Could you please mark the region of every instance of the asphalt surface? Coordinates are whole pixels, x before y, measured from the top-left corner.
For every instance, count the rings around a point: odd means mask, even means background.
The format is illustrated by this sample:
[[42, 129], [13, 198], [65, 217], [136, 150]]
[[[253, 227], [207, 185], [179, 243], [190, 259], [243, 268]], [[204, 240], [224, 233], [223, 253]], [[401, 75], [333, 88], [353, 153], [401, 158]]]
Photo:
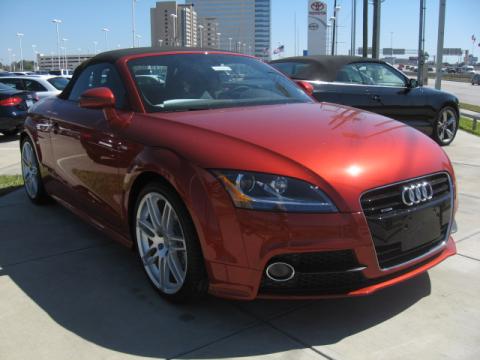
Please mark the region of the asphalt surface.
[[197, 304], [178, 306], [167, 303], [150, 287], [134, 254], [83, 222], [59, 205], [39, 207], [30, 204], [22, 189], [0, 198], [0, 360], [114, 359], [152, 358], [209, 359], [243, 358], [260, 359], [480, 359], [480, 223], [479, 219], [480, 197], [478, 182], [480, 175], [480, 139], [461, 131], [452, 146], [445, 148], [454, 164], [458, 181], [460, 206], [457, 215], [459, 231], [455, 236], [459, 253], [423, 275], [367, 297], [316, 301], [270, 301], [234, 302], [209, 297]]
[[[469, 83], [462, 82], [448, 81], [442, 81], [442, 90], [449, 92], [457, 96], [461, 102], [470, 104], [480, 106], [480, 86], [477, 85], [473, 86]], [[434, 87], [435, 83], [435, 79], [429, 79], [428, 87]]]

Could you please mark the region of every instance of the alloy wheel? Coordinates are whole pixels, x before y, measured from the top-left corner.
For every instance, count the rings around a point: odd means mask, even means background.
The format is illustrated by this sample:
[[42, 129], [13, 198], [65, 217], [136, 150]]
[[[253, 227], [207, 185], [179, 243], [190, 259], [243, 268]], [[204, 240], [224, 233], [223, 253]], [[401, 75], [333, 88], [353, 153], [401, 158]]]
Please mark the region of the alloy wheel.
[[457, 128], [457, 118], [454, 109], [446, 108], [442, 110], [439, 116], [436, 129], [438, 138], [442, 143], [447, 144], [451, 142], [455, 136]]
[[33, 199], [37, 197], [39, 188], [38, 173], [38, 169], [33, 148], [29, 141], [25, 141], [22, 147], [21, 161], [24, 184], [27, 193], [29, 197]]
[[187, 253], [184, 232], [180, 221], [174, 207], [162, 194], [155, 192], [148, 192], [142, 199], [137, 209], [136, 220], [136, 239], [138, 244], [139, 254], [148, 276], [155, 286], [161, 291], [167, 294], [174, 294], [180, 290], [184, 283], [187, 270]]

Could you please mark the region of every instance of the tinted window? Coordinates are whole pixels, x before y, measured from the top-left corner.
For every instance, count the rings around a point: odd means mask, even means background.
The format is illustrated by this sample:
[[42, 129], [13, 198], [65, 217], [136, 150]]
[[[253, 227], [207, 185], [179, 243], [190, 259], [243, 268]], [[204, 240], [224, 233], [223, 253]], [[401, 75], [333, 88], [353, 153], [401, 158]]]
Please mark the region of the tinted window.
[[237, 56], [218, 54], [184, 54], [180, 55], [167, 55], [147, 57], [129, 61], [129, 67], [145, 106], [150, 111], [180, 111], [242, 106], [309, 102], [313, 101], [305, 93], [290, 80], [267, 65], [258, 60], [241, 56]]
[[78, 101], [83, 92], [91, 88], [104, 87], [108, 87], [113, 93], [116, 99], [116, 103], [115, 107], [122, 110], [125, 106], [126, 100], [126, 91], [115, 68], [110, 64], [98, 64], [96, 65], [92, 65], [83, 70], [73, 86], [68, 98], [69, 100]]
[[299, 74], [308, 67], [311, 65], [305, 63], [291, 62], [283, 62], [281, 63], [276, 63], [270, 64], [274, 67], [281, 72], [290, 77], [298, 77]]
[[340, 69], [337, 74], [336, 79], [337, 82], [348, 83], [363, 84], [365, 83], [361, 73], [360, 72], [357, 68], [355, 64], [349, 64]]
[[12, 91], [12, 87], [10, 86], [8, 86], [0, 82], [0, 91]]
[[361, 75], [363, 80], [366, 84], [382, 86], [403, 87], [405, 86], [405, 79], [400, 73], [386, 65], [379, 63], [375, 63], [362, 63], [352, 64], [359, 72]]
[[57, 90], [64, 90], [69, 81], [69, 79], [61, 77], [54, 77], [56, 78], [51, 78], [47, 80], [50, 84], [54, 86]]
[[24, 79], [25, 89], [29, 91], [39, 92], [46, 91], [47, 91], [47, 89], [37, 81], [29, 79]]
[[23, 85], [23, 83], [21, 79], [8, 79], [0, 78], [0, 82], [14, 89], [20, 90], [24, 90]]

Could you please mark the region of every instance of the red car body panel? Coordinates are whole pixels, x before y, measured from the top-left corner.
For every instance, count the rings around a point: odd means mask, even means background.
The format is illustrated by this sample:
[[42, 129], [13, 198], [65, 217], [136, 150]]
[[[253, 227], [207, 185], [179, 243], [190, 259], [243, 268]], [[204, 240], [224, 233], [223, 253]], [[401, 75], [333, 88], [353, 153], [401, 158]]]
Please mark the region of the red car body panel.
[[[263, 271], [269, 259], [279, 254], [351, 249], [365, 269], [362, 274], [368, 279], [381, 278], [406, 269], [416, 261], [387, 272], [379, 268], [369, 228], [359, 200], [363, 192], [385, 185], [434, 173], [447, 172], [455, 185], [454, 171], [445, 152], [427, 137], [412, 128], [390, 119], [351, 108], [324, 103], [257, 106], [188, 112], [164, 113], [146, 113], [127, 65], [130, 59], [160, 54], [153, 53], [123, 57], [116, 63], [129, 94], [132, 112], [83, 109], [70, 101], [53, 98], [45, 100], [33, 110], [26, 123], [24, 136], [30, 136], [35, 143], [46, 190], [70, 209], [126, 245], [131, 246], [131, 210], [138, 184], [152, 176], [160, 176], [172, 185], [181, 197], [190, 213], [199, 237], [210, 282], [210, 292], [218, 296], [240, 299], [252, 299], [258, 296], [283, 298], [258, 293]], [[303, 180], [318, 186], [332, 199], [340, 212], [331, 214], [276, 213], [238, 209], [210, 169], [233, 169], [278, 174]], [[433, 260], [400, 275], [344, 295], [365, 295], [417, 275], [456, 253], [452, 237]], [[128, 126], [114, 126], [106, 120], [114, 116], [121, 120]], [[52, 121], [60, 125], [51, 129]]]

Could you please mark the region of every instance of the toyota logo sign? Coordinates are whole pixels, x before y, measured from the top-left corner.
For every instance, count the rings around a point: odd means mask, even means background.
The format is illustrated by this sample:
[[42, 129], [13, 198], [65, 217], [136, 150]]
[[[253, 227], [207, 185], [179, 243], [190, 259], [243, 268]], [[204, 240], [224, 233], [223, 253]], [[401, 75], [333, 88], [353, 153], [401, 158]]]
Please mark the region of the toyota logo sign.
[[320, 11], [324, 10], [326, 4], [319, 1], [316, 2], [314, 2], [310, 5], [312, 10], [317, 12]]
[[402, 200], [404, 204], [408, 206], [412, 206], [417, 204], [431, 200], [433, 197], [433, 189], [430, 183], [424, 181], [424, 182], [413, 184], [409, 186], [405, 186], [402, 191]]

